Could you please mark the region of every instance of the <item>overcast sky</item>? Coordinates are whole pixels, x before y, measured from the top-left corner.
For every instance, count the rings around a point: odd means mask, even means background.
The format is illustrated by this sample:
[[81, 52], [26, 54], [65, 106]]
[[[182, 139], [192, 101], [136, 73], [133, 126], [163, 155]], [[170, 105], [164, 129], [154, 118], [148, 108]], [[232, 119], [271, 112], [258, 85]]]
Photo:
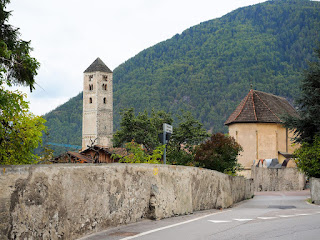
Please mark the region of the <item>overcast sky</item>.
[[99, 56], [111, 70], [143, 50], [160, 42], [166, 40], [190, 27], [205, 21], [220, 17], [237, 8], [264, 2], [264, 0], [191, 0], [85, 0], [12, 0], [6, 9], [13, 11], [9, 23], [20, 28], [21, 38], [25, 40], [31, 40], [31, 45], [34, 49], [32, 54], [41, 64], [36, 80], [37, 84], [36, 90], [31, 93], [26, 89], [22, 90], [28, 93], [31, 111], [38, 115], [47, 113], [82, 91], [83, 77], [83, 71]]

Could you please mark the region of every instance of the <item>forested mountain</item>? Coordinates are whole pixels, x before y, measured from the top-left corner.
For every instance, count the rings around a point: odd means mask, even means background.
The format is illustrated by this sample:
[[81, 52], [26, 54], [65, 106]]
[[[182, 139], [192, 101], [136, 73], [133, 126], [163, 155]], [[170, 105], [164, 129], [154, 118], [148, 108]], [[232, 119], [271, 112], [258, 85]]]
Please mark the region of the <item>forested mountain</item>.
[[[72, 98], [68, 101], [47, 114], [43, 117], [47, 120], [46, 125], [48, 128], [48, 135], [45, 135], [43, 139], [44, 143], [53, 142], [53, 143], [64, 144], [76, 145], [81, 146], [82, 142], [82, 112], [83, 104], [82, 100], [83, 94], [79, 93], [77, 96]], [[51, 145], [50, 148], [54, 150], [54, 154], [58, 155], [67, 151], [74, 150], [66, 147], [56, 146]], [[41, 149], [37, 149], [36, 153], [40, 154]]]
[[[287, 98], [290, 102], [298, 92], [298, 83], [301, 78], [301, 72], [307, 67], [307, 62], [313, 59], [313, 51], [320, 39], [320, 3], [306, 0], [276, 0], [238, 9], [220, 18], [208, 21], [187, 29], [182, 33], [143, 51], [119, 66], [114, 71], [114, 120], [115, 130], [119, 125], [119, 111], [124, 108], [133, 107], [138, 111], [155, 109], [168, 111], [175, 115], [182, 109], [190, 110], [203, 124], [206, 128], [215, 131], [228, 131], [223, 123], [250, 89], [250, 84], [255, 89], [275, 94]], [[65, 104], [45, 115], [50, 131], [51, 142], [75, 144], [80, 145], [81, 139], [82, 93]]]

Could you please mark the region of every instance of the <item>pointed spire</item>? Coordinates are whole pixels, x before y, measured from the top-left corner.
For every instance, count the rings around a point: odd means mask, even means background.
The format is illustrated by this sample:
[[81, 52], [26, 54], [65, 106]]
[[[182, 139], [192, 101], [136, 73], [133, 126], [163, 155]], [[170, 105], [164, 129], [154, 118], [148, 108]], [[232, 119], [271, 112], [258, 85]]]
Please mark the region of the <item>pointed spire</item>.
[[112, 72], [99, 57], [84, 71], [84, 73], [95, 72], [99, 71], [102, 72], [112, 73]]

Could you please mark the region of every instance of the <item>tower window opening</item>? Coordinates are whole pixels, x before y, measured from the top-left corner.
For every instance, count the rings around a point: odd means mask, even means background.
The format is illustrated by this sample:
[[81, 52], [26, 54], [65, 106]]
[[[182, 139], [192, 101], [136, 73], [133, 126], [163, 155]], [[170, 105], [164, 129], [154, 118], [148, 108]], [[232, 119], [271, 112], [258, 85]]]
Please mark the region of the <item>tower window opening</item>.
[[89, 90], [93, 90], [93, 84], [89, 84]]
[[106, 98], [103, 98], [103, 103], [106, 104]]
[[102, 86], [102, 90], [107, 90], [107, 84], [103, 84]]
[[93, 77], [93, 75], [89, 75], [89, 81], [91, 81]]
[[89, 101], [90, 105], [92, 102], [92, 98], [90, 96]]
[[103, 75], [103, 80], [107, 81], [108, 76], [107, 75]]

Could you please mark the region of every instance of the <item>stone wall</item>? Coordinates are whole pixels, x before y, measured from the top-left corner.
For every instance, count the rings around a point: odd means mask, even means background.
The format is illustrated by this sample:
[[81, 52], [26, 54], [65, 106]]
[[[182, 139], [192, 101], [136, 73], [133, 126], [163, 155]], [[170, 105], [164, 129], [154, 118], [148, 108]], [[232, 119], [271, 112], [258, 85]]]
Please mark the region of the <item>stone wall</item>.
[[251, 176], [254, 181], [254, 190], [257, 191], [293, 191], [304, 190], [306, 181], [305, 175], [300, 172], [297, 168], [283, 168], [279, 169], [273, 168], [268, 168], [258, 167], [252, 166]]
[[311, 184], [310, 185], [311, 199], [312, 203], [320, 205], [320, 178], [311, 178], [310, 181]]
[[188, 214], [200, 210], [216, 208], [226, 208], [239, 201], [252, 197], [253, 193], [252, 182], [241, 177], [233, 177], [214, 171], [197, 168], [180, 166], [137, 164], [120, 164], [116, 163], [99, 165], [83, 164], [64, 164], [28, 166], [0, 166], [0, 239], [75, 239], [81, 236], [110, 227], [138, 221], [143, 218], [159, 219], [184, 214]]

